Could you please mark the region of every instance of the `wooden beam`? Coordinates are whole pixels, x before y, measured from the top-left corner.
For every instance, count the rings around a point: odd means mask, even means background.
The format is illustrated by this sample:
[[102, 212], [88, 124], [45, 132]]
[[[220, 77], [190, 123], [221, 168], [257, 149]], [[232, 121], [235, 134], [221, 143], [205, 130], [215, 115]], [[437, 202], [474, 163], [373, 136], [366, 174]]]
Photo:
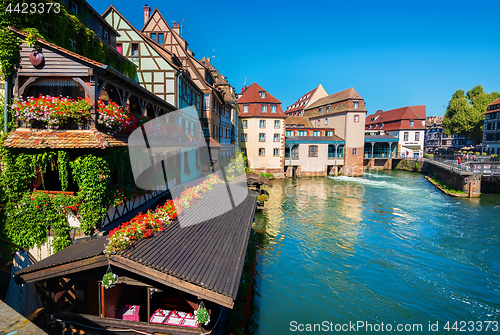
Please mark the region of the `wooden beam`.
[[77, 77], [73, 77], [72, 79], [76, 82], [80, 84], [90, 98], [91, 95], [91, 92], [89, 87], [87, 85], [81, 78]]
[[232, 309], [234, 302], [232, 298], [215, 292], [169, 275], [146, 266], [116, 255], [111, 255], [110, 264], [135, 273], [148, 278], [164, 285], [175, 288], [180, 290], [203, 298], [229, 308]]
[[28, 79], [19, 89], [18, 95], [21, 96], [23, 96], [25, 91], [27, 87], [37, 80], [39, 78], [36, 76], [35, 76], [28, 78]]
[[58, 277], [63, 277], [69, 274], [75, 273], [91, 269], [108, 265], [108, 258], [104, 255], [100, 255], [74, 262], [68, 263], [42, 270], [24, 274], [18, 276], [27, 283]]

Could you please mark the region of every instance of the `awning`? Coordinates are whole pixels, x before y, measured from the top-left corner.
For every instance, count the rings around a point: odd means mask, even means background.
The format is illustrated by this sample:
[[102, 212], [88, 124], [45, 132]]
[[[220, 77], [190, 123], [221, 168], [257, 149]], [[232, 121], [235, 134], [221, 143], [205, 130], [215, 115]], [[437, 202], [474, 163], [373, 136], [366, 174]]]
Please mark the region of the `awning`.
[[417, 145], [402, 145], [402, 149], [407, 149], [415, 151], [419, 151], [422, 150], [421, 146]]

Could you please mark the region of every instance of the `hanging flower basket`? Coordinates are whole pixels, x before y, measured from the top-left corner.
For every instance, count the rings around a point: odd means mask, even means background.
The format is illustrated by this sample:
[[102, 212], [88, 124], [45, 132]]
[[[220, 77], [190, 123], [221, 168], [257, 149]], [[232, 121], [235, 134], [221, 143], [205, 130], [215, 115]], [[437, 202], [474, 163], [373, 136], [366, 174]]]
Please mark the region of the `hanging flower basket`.
[[205, 325], [205, 326], [209, 324], [210, 322], [210, 316], [207, 310], [204, 306], [203, 302], [202, 302], [199, 307], [195, 312], [194, 310], [195, 317], [198, 323]]
[[118, 277], [117, 275], [112, 273], [113, 272], [109, 272], [104, 275], [102, 280], [102, 284], [104, 287], [106, 289], [114, 287], [117, 281], [118, 281]]

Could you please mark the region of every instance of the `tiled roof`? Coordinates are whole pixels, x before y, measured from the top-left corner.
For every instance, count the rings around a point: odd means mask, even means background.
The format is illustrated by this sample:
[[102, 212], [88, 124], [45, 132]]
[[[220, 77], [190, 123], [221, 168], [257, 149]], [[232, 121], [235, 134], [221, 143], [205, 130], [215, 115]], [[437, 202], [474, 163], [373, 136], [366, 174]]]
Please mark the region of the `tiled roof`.
[[[238, 100], [238, 104], [249, 103], [264, 103], [281, 104], [281, 102], [265, 90], [259, 85], [256, 83], [252, 83], [247, 89], [242, 92], [242, 96]], [[260, 97], [260, 92], [265, 92], [265, 97], [263, 98]]]
[[8, 135], [3, 144], [4, 147], [14, 148], [35, 149], [43, 149], [47, 148], [56, 149], [75, 149], [84, 148], [105, 149], [111, 147], [116, 147], [127, 146], [127, 138], [123, 137], [114, 137], [100, 132], [95, 129], [87, 130], [47, 130], [35, 129], [19, 128]]
[[[420, 105], [418, 106], [409, 106], [387, 111], [377, 111], [377, 113], [366, 116], [365, 129], [381, 129], [386, 131], [404, 129], [425, 129], [425, 126], [423, 122], [426, 118], [426, 105]], [[414, 125], [410, 127], [410, 120], [414, 120]], [[373, 127], [377, 124], [377, 128]], [[380, 126], [383, 124], [382, 129]]]
[[311, 128], [312, 126], [310, 121], [307, 117], [301, 116], [288, 116], [285, 120], [285, 125], [289, 126], [287, 125], [293, 126], [291, 125], [298, 126], [302, 126], [306, 128]]
[[[239, 118], [252, 117], [277, 118], [286, 118], [286, 115], [282, 112], [281, 102], [274, 97], [257, 84], [253, 83], [240, 94], [242, 94], [238, 100], [238, 102], [240, 109]], [[262, 105], [267, 105], [267, 112], [262, 112]], [[274, 114], [272, 111], [272, 105], [276, 106], [276, 111]], [[260, 95], [261, 92], [265, 92], [265, 98], [261, 98]], [[245, 106], [248, 106], [248, 111], [246, 114], [244, 111]]]
[[426, 127], [430, 127], [435, 124], [438, 126], [441, 126], [443, 122], [444, 117], [442, 116], [438, 116], [436, 117], [426, 117], [425, 124]]
[[491, 103], [488, 105], [490, 106], [498, 104], [500, 104], [500, 98], [499, 98], [495, 100]]
[[347, 89], [328, 96], [320, 99], [307, 108], [312, 109], [320, 106], [327, 105], [347, 100], [351, 99], [358, 100], [363, 100], [363, 99], [353, 87]]
[[290, 113], [294, 113], [302, 111], [305, 107], [314, 93], [315, 93], [318, 88], [319, 87], [317, 87], [305, 94], [301, 97], [293, 104], [288, 107], [285, 111], [285, 113], [289, 114]]
[[[500, 105], [500, 98], [497, 99], [488, 105], [490, 107], [496, 105]], [[499, 111], [500, 110], [500, 106], [499, 108], [493, 108], [489, 110], [488, 110], [484, 113], [487, 114]]]

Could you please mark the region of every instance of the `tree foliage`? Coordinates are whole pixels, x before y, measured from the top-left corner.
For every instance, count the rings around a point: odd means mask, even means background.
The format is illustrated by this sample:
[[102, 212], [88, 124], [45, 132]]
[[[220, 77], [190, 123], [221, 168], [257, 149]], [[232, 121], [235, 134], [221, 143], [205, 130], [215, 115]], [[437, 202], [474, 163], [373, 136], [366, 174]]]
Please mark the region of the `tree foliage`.
[[453, 95], [448, 105], [443, 123], [445, 133], [449, 135], [456, 134], [472, 139], [473, 143], [476, 144], [480, 142], [482, 138], [484, 121], [484, 114], [489, 104], [500, 96], [499, 92], [486, 93], [481, 85], [477, 85], [471, 90], [465, 93], [463, 90], [457, 90]]

